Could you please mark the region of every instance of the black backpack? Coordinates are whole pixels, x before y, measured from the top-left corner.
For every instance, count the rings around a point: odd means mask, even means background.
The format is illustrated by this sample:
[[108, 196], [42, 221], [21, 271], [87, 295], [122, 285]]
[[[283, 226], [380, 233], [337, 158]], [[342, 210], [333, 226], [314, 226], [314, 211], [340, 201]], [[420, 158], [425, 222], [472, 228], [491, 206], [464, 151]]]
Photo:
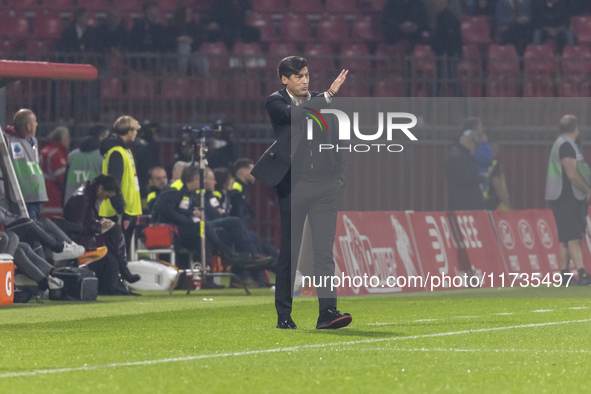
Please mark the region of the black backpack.
[[61, 296], [77, 300], [88, 301], [95, 301], [98, 295], [98, 279], [93, 271], [86, 268], [72, 267], [61, 267], [52, 271], [51, 275], [62, 280], [64, 283], [64, 287]]

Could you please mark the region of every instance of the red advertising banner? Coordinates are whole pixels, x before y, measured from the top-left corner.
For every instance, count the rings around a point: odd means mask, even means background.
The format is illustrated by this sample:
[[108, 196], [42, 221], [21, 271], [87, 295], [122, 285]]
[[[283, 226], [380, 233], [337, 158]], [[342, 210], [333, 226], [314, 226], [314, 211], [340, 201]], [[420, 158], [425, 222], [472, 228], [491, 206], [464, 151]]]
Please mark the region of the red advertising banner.
[[0, 305], [12, 305], [14, 296], [14, 267], [12, 262], [8, 262], [0, 261]]
[[558, 256], [558, 238], [551, 210], [514, 210], [512, 211], [495, 211], [491, 212], [507, 272], [512, 273], [527, 273], [531, 278], [531, 274], [538, 274], [543, 275], [560, 271]]
[[420, 277], [422, 274], [411, 232], [404, 212], [339, 212], [337, 223], [334, 251], [335, 261], [337, 265], [335, 276], [346, 279], [363, 278], [356, 283], [342, 283], [337, 289], [338, 295], [380, 294], [422, 290], [416, 281], [409, 283], [407, 279], [411, 277]]
[[[456, 212], [434, 212], [410, 213], [409, 217], [418, 251], [420, 263], [424, 270], [425, 275], [438, 277], [442, 280], [427, 280], [429, 286], [428, 290], [465, 287], [489, 287], [495, 284], [494, 278], [504, 272], [501, 256], [499, 252], [493, 229], [486, 211], [460, 211]], [[458, 278], [477, 277], [475, 281], [463, 281], [443, 280], [447, 277]]]

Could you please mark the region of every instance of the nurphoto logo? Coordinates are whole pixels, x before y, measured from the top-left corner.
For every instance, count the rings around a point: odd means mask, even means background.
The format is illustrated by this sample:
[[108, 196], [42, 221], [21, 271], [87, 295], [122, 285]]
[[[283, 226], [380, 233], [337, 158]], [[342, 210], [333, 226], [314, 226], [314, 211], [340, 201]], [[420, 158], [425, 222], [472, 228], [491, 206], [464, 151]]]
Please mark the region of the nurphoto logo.
[[[312, 140], [314, 136], [313, 126], [315, 121], [322, 131], [329, 131], [327, 122], [322, 114], [330, 114], [336, 116], [338, 124], [338, 141], [351, 141], [352, 137], [351, 132], [352, 129], [355, 138], [362, 141], [374, 141], [383, 140], [384, 130], [385, 132], [385, 141], [392, 141], [396, 132], [401, 132], [411, 141], [417, 141], [416, 136], [409, 130], [417, 125], [417, 117], [411, 113], [401, 112], [378, 112], [378, 122], [377, 131], [367, 132], [361, 132], [359, 125], [359, 112], [353, 112], [353, 127], [351, 127], [351, 121], [349, 117], [345, 112], [335, 109], [321, 109], [319, 112], [306, 107], [310, 112], [305, 113], [310, 117], [307, 120], [307, 139]], [[394, 153], [402, 152], [404, 148], [401, 144], [394, 143], [390, 144], [377, 142], [369, 144], [346, 144], [342, 145], [328, 144], [319, 144], [319, 151], [328, 150], [359, 152], [363, 153], [373, 151], [379, 152], [383, 150]], [[399, 119], [406, 119], [410, 122], [403, 123], [399, 123]]]

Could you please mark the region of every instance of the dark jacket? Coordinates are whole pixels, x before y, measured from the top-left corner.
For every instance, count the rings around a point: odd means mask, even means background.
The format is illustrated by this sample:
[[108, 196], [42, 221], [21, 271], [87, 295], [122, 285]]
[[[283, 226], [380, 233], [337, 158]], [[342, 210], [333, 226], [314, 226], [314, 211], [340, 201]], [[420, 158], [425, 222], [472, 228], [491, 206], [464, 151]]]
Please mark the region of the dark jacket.
[[[123, 176], [124, 168], [123, 158], [119, 152], [113, 152], [110, 157], [107, 173], [114, 176], [120, 184]], [[119, 145], [125, 149], [129, 149], [127, 144], [118, 134], [112, 133], [100, 143], [100, 152], [103, 157], [107, 154], [109, 150]], [[120, 214], [124, 212], [125, 204], [122, 194], [119, 194], [110, 199], [113, 208]]]
[[[189, 191], [185, 185], [179, 180], [171, 185], [166, 187], [159, 195], [154, 204], [152, 211], [152, 218], [159, 223], [164, 223], [173, 224], [179, 226], [184, 226], [193, 224], [192, 213], [196, 206], [197, 194], [193, 191]], [[179, 182], [183, 186], [178, 188], [174, 185], [180, 185], [176, 182]], [[182, 202], [187, 200], [187, 204]]]
[[449, 209], [453, 211], [458, 210], [485, 210], [485, 204], [482, 192], [480, 186], [481, 178], [478, 172], [478, 168], [468, 149], [460, 145], [456, 145], [452, 149], [446, 164], [446, 169], [448, 189], [448, 199]]
[[248, 203], [247, 198], [249, 191], [249, 186], [245, 184], [237, 178], [234, 185], [233, 190], [229, 192], [230, 203], [231, 205], [230, 215], [238, 217], [242, 219], [247, 223], [251, 220], [254, 214]]
[[73, 196], [69, 199], [64, 207], [64, 219], [73, 224], [72, 231], [67, 232], [73, 241], [87, 248], [91, 249], [102, 245], [97, 245], [96, 236], [100, 235], [102, 230], [99, 217], [96, 193], [90, 186], [90, 182], [86, 182], [84, 185], [77, 189]]
[[[328, 106], [323, 99], [312, 100], [300, 106], [292, 106], [292, 102], [285, 88], [272, 94], [267, 98], [265, 106], [270, 117], [275, 136], [275, 140], [259, 159], [251, 172], [256, 178], [267, 185], [275, 187], [284, 179], [290, 170], [292, 149], [295, 153], [304, 138], [304, 131], [302, 130], [292, 133], [292, 117], [301, 118], [303, 125], [305, 118], [304, 112], [309, 111], [305, 107], [310, 107], [318, 109]], [[343, 155], [332, 150], [328, 152], [332, 169], [336, 173], [336, 177], [344, 182], [346, 181], [345, 163]], [[311, 92], [311, 97], [322, 97], [324, 93]], [[333, 142], [337, 144], [338, 140]]]
[[434, 52], [437, 56], [442, 56], [446, 55], [450, 57], [457, 58], [462, 57], [462, 49], [461, 26], [460, 22], [450, 9], [451, 8], [447, 7], [437, 15], [435, 30], [432, 39], [431, 45]]

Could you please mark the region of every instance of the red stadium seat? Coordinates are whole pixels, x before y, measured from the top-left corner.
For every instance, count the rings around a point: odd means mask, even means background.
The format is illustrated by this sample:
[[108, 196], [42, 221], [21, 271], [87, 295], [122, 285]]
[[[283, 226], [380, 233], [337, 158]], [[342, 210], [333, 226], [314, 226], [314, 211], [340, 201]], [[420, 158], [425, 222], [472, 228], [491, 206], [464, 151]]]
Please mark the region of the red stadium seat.
[[79, 7], [83, 7], [90, 11], [95, 12], [105, 12], [109, 9], [110, 5], [110, 1], [108, 0], [77, 0], [77, 4]]
[[46, 13], [41, 13], [36, 15], [34, 26], [34, 37], [41, 39], [59, 39], [61, 35], [63, 28], [63, 24], [62, 19], [57, 15], [52, 13], [44, 14]]
[[586, 79], [591, 72], [591, 53], [588, 46], [582, 46], [567, 46], [563, 49], [561, 65], [561, 73], [563, 78]]
[[17, 46], [17, 41], [12, 39], [6, 38], [0, 38], [0, 56], [5, 59], [11, 58], [10, 57], [11, 52], [15, 51]]
[[254, 12], [249, 12], [246, 17], [245, 25], [255, 27], [259, 29], [261, 35], [260, 40], [263, 42], [271, 42], [276, 41], [279, 39], [276, 28], [271, 15], [269, 14], [262, 14]]
[[27, 41], [27, 53], [31, 56], [41, 58], [45, 58], [50, 53], [53, 46], [53, 43], [46, 40], [40, 40], [35, 39]]
[[191, 100], [193, 96], [193, 91], [194, 89], [192, 85], [188, 80], [186, 76], [167, 76], [162, 80], [161, 89], [162, 97], [167, 100]]
[[556, 70], [556, 63], [552, 47], [548, 45], [537, 46], [532, 44], [527, 46], [524, 55], [524, 63], [526, 75], [538, 77], [539, 76], [546, 76], [555, 74]]
[[253, 10], [264, 13], [285, 13], [287, 10], [286, 4], [284, 0], [253, 0]]
[[229, 68], [229, 58], [227, 49], [225, 45], [219, 41], [215, 43], [203, 43], [199, 50], [200, 54], [207, 57], [209, 62], [209, 68], [211, 72], [222, 72]]
[[497, 45], [490, 45], [488, 52], [488, 72], [494, 75], [505, 74], [509, 73], [514, 74], [519, 72], [519, 58], [516, 50], [513, 45], [507, 45], [503, 46]]
[[378, 81], [374, 88], [373, 97], [406, 97], [408, 96], [405, 85], [404, 80], [400, 77], [395, 77]]
[[154, 79], [150, 74], [138, 73], [140, 72], [129, 75], [127, 94], [128, 98], [135, 100], [146, 100], [153, 99], [156, 95], [156, 83]]
[[36, 11], [39, 7], [37, 0], [7, 0], [6, 4], [8, 9], [22, 11]]
[[3, 38], [27, 38], [29, 35], [29, 26], [26, 17], [18, 13], [6, 12], [2, 12], [2, 23], [0, 23], [0, 35]]
[[352, 34], [352, 41], [357, 42], [377, 42], [382, 40], [382, 33], [378, 30], [380, 25], [373, 17], [368, 15], [366, 16], [361, 16], [356, 18], [353, 23]]
[[318, 30], [318, 39], [320, 42], [337, 43], [344, 43], [350, 40], [349, 30], [345, 16], [324, 15], [319, 23]]
[[564, 81], [560, 83], [559, 90], [559, 97], [591, 97], [591, 84], [587, 81], [576, 81], [572, 80], [570, 81]]
[[232, 52], [234, 55], [247, 56], [251, 56], [258, 55], [262, 54], [262, 50], [260, 44], [257, 42], [251, 43], [237, 42], [234, 47]]
[[528, 45], [524, 54], [525, 83], [524, 86], [524, 97], [555, 97], [555, 87], [556, 65], [552, 47], [548, 45], [539, 46], [533, 45]]
[[370, 86], [366, 78], [362, 76], [358, 77], [354, 75], [349, 75], [347, 78], [347, 83], [343, 86], [339, 92], [339, 97], [371, 97]]
[[412, 71], [415, 82], [410, 95], [418, 97], [427, 97], [431, 95], [431, 87], [435, 81], [436, 69], [436, 57], [430, 46], [424, 45], [416, 45], [413, 51], [412, 60], [412, 65], [413, 69]]
[[46, 0], [42, 2], [44, 10], [45, 9], [53, 11], [64, 12], [71, 13], [74, 8], [74, 4], [72, 0]]
[[576, 37], [579, 44], [583, 43], [587, 44], [591, 43], [591, 17], [587, 16], [575, 16], [571, 18], [571, 27]]
[[486, 95], [492, 97], [518, 97], [520, 85], [519, 82], [520, 77], [519, 72], [519, 58], [516, 50], [513, 45], [507, 45], [503, 46], [495, 45], [490, 45], [488, 52], [489, 59], [487, 64], [488, 68], [489, 77], [486, 84]]
[[267, 68], [270, 70], [276, 70], [279, 63], [283, 58], [296, 54], [298, 51], [293, 43], [279, 42], [274, 42], [270, 44], [269, 50], [267, 56]]
[[357, 15], [359, 12], [357, 8], [357, 0], [326, 0], [326, 12], [332, 14], [348, 14]]
[[469, 16], [462, 17], [461, 30], [462, 40], [464, 44], [469, 44], [488, 45], [491, 43], [490, 30], [488, 20], [486, 16], [477, 16], [473, 17]]
[[478, 97], [482, 96], [482, 80], [483, 76], [482, 69], [482, 60], [478, 46], [474, 44], [463, 46], [463, 58], [458, 67], [458, 73], [461, 81], [463, 93], [469, 97]]
[[260, 44], [256, 42], [252, 43], [237, 42], [234, 47], [232, 54], [234, 55], [231, 60], [231, 64], [236, 61], [242, 66], [246, 67], [248, 69], [256, 68], [260, 68], [266, 66], [265, 58], [262, 57], [262, 50]]
[[306, 16], [294, 14], [284, 15], [281, 25], [282, 33], [283, 40], [287, 42], [310, 42], [314, 41], [311, 33], [309, 20]]
[[367, 13], [378, 13], [383, 11], [388, 0], [360, 0], [359, 7], [362, 12]]
[[126, 1], [117, 2], [117, 6], [122, 12], [127, 13], [131, 12], [132, 13], [139, 13], [143, 12], [143, 7], [144, 1], [142, 0], [124, 0]]
[[334, 57], [331, 50], [330, 46], [326, 43], [310, 43], [305, 46], [304, 51], [304, 55], [308, 60], [309, 68], [314, 72], [327, 71], [331, 71], [331, 72], [335, 70]]
[[120, 100], [123, 96], [123, 90], [121, 82], [119, 78], [110, 78], [102, 80], [101, 87], [101, 98], [105, 100]]
[[179, 4], [179, 0], [159, 0], [158, 3], [160, 12], [171, 14], [173, 13]]
[[289, 10], [290, 12], [302, 14], [320, 14], [324, 12], [324, 7], [321, 0], [300, 0], [294, 1], [290, 1]]
[[366, 44], [347, 44], [342, 47], [340, 55], [341, 59], [340, 64], [340, 69], [346, 69], [357, 72], [369, 73], [372, 68], [370, 54], [370, 52]]
[[590, 97], [591, 85], [589, 78], [591, 72], [591, 53], [588, 46], [580, 46], [566, 46], [563, 51], [561, 65], [561, 82], [559, 86], [559, 96], [564, 97]]
[[378, 45], [375, 55], [376, 57], [376, 69], [379, 77], [383, 76], [387, 78], [393, 75], [397, 76], [401, 76], [404, 74], [406, 61], [406, 55], [404, 45], [400, 43], [391, 45], [382, 43]]

